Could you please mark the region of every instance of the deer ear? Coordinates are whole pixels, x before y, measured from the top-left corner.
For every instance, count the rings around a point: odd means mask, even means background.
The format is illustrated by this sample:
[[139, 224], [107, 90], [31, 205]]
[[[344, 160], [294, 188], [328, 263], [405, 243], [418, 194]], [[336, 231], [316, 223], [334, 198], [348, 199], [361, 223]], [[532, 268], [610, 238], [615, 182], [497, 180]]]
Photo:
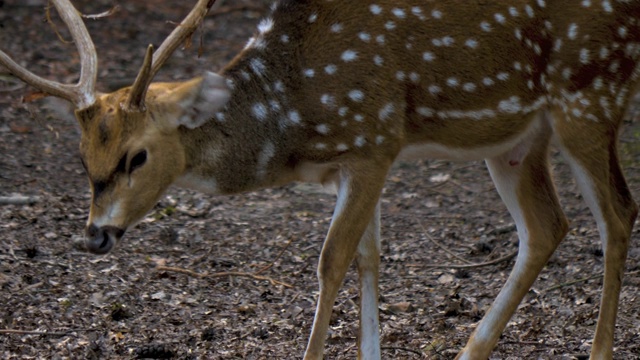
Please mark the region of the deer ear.
[[193, 129], [201, 126], [212, 118], [215, 113], [225, 106], [229, 99], [231, 94], [226, 84], [225, 78], [214, 73], [208, 72], [203, 76], [183, 83], [171, 91], [159, 96], [158, 101], [168, 106], [165, 107], [176, 111], [168, 115], [170, 116], [169, 122], [172, 127], [184, 126], [190, 129]]

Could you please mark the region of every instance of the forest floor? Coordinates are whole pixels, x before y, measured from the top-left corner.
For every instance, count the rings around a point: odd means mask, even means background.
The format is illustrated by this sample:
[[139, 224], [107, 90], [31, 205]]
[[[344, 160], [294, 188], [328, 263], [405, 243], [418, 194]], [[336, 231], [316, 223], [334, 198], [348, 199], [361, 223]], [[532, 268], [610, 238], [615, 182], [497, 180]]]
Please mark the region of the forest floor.
[[[215, 197], [174, 187], [110, 255], [99, 257], [83, 251], [82, 236], [90, 199], [89, 187], [78, 154], [79, 129], [66, 104], [49, 98], [23, 104], [22, 97], [32, 92], [0, 69], [0, 196], [37, 196], [33, 204], [0, 206], [0, 359], [128, 359], [145, 356], [184, 359], [294, 359], [302, 357], [310, 331], [318, 292], [316, 263], [334, 206], [335, 198], [316, 185], [298, 184], [234, 196]], [[383, 359], [452, 359], [465, 342], [508, 276], [514, 259], [485, 264], [518, 251], [514, 224], [493, 186], [483, 162], [418, 161], [395, 164], [382, 198], [383, 249], [381, 260], [380, 300]], [[570, 233], [549, 261], [510, 322], [491, 357], [495, 359], [582, 359], [589, 351], [597, 317], [602, 283], [603, 258], [596, 226], [563, 160], [553, 151], [551, 161], [562, 204], [570, 221]], [[120, 1], [120, 10], [109, 17], [87, 21], [100, 57], [99, 89], [106, 92], [132, 83], [148, 43], [159, 44], [188, 10], [193, 1]], [[78, 59], [72, 44], [61, 43], [47, 22], [42, 0], [0, 0], [0, 47], [39, 74], [68, 84], [78, 76]], [[177, 51], [157, 78], [176, 81], [218, 69], [242, 49], [258, 21], [268, 10], [268, 2], [241, 0], [229, 1], [207, 17], [191, 48]], [[640, 226], [633, 233], [616, 328], [615, 359], [640, 359]], [[351, 268], [335, 306], [326, 348], [325, 359], [352, 359], [357, 356], [358, 308], [357, 273]], [[640, 200], [640, 126], [637, 110], [626, 117], [619, 148], [633, 195]], [[73, 1], [85, 15], [110, 10], [112, 0]], [[58, 26], [63, 38], [69, 38], [62, 25]]]

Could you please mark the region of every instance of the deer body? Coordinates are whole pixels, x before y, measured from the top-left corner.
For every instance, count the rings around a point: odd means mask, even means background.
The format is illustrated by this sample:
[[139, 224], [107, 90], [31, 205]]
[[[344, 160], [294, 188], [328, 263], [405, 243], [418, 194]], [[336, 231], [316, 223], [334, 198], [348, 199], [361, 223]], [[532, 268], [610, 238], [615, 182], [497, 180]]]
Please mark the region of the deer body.
[[[334, 300], [351, 260], [355, 258], [360, 277], [361, 303], [360, 358], [380, 359], [377, 301], [380, 241], [378, 200], [389, 168], [396, 160], [414, 158], [485, 159], [498, 191], [516, 222], [520, 243], [519, 255], [509, 279], [458, 358], [487, 359], [514, 311], [567, 231], [567, 222], [559, 205], [547, 163], [549, 143], [554, 141], [570, 164], [582, 192], [597, 221], [605, 252], [605, 272], [601, 307], [591, 355], [592, 359], [611, 359], [616, 312], [630, 234], [637, 212], [617, 160], [616, 133], [640, 74], [640, 1], [447, 1], [284, 1], [275, 2], [271, 15], [260, 23], [258, 30], [242, 52], [220, 72], [180, 83], [149, 83], [175, 40], [161, 46], [152, 61], [150, 49], [136, 84], [113, 93], [76, 98], [65, 91], [47, 91], [74, 100], [82, 130], [81, 153], [92, 184], [93, 200], [87, 228], [87, 248], [98, 253], [107, 253], [128, 228], [144, 216], [171, 183], [215, 194], [231, 194], [303, 180], [336, 186], [336, 208], [319, 263], [320, 296], [305, 359], [321, 359]], [[24, 71], [3, 60], [10, 69], [30, 83], [40, 85]], [[201, 0], [196, 8], [202, 11], [207, 2]]]

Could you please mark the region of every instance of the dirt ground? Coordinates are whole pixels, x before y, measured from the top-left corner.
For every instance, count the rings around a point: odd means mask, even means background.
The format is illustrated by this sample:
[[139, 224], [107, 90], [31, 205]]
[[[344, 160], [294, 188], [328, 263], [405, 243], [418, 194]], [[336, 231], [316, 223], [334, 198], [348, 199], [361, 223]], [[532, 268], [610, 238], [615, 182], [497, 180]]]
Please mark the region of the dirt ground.
[[[0, 196], [37, 196], [33, 204], [0, 206], [0, 357], [4, 359], [117, 359], [145, 358], [206, 359], [293, 359], [302, 357], [312, 322], [317, 291], [316, 265], [335, 199], [316, 186], [299, 184], [236, 196], [216, 197], [174, 188], [112, 254], [101, 258], [84, 252], [80, 243], [91, 195], [78, 155], [79, 130], [64, 103], [49, 98], [25, 104], [20, 100], [31, 91], [0, 69]], [[451, 266], [497, 260], [518, 250], [514, 224], [497, 194], [482, 162], [462, 163], [423, 161], [397, 164], [390, 175], [383, 198], [383, 245], [380, 301], [383, 355], [386, 359], [450, 359], [459, 350], [503, 284], [514, 262], [503, 259], [495, 264], [459, 269]], [[511, 320], [491, 358], [498, 359], [584, 359], [590, 347], [598, 311], [603, 260], [595, 224], [562, 160], [554, 153], [552, 163], [563, 205], [571, 222], [571, 230]], [[107, 91], [132, 83], [148, 43], [159, 44], [194, 1], [119, 1], [121, 10], [109, 17], [87, 21], [100, 57], [99, 90]], [[79, 61], [72, 44], [60, 42], [46, 19], [42, 0], [0, 0], [0, 47], [34, 72], [62, 82], [76, 81]], [[177, 51], [157, 79], [186, 79], [207, 70], [217, 70], [243, 47], [260, 17], [267, 12], [269, 1], [231, 0], [208, 17], [189, 49]], [[633, 233], [616, 330], [615, 359], [640, 359], [640, 226]], [[352, 270], [338, 296], [327, 344], [325, 359], [352, 359], [356, 357], [358, 298], [356, 273]], [[633, 194], [640, 200], [640, 126], [635, 113], [630, 113], [621, 136], [621, 153]], [[110, 10], [111, 0], [73, 1], [85, 15]], [[262, 276], [275, 281], [227, 274], [232, 272]], [[62, 38], [70, 39], [63, 26], [57, 22]], [[192, 273], [182, 273], [159, 266], [181, 268]]]

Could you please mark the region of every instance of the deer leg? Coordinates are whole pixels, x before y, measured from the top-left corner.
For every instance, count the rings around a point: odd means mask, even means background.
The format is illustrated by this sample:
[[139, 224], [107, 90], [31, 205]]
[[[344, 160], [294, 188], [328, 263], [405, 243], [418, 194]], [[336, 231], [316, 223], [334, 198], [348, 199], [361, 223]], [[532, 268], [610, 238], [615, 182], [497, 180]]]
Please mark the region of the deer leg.
[[380, 338], [378, 304], [378, 287], [380, 256], [380, 205], [378, 201], [374, 215], [370, 221], [368, 226], [358, 245], [356, 256], [356, 262], [359, 275], [360, 287], [360, 331], [358, 357], [360, 359], [372, 360], [381, 358], [380, 347]]
[[486, 161], [492, 178], [502, 199], [506, 205], [516, 224], [519, 240], [519, 252], [511, 274], [490, 308], [476, 328], [463, 350], [458, 354], [457, 359], [487, 359], [510, 318], [528, 291], [547, 261], [567, 232], [567, 222], [559, 204], [548, 166], [547, 155], [550, 132], [548, 124], [541, 122], [542, 127], [539, 132], [507, 153]]
[[[349, 266], [354, 257], [360, 241], [376, 211], [376, 206], [391, 162], [373, 162], [361, 163], [340, 171], [337, 181], [338, 187], [338, 198], [329, 231], [325, 240], [319, 261], [318, 270], [318, 276], [320, 292], [311, 334], [304, 359], [308, 360], [322, 359], [325, 340], [336, 296]], [[365, 279], [365, 284], [371, 282]], [[366, 273], [371, 274], [369, 269]]]
[[[618, 122], [609, 122], [605, 120], [595, 123], [584, 124], [585, 121], [575, 120], [569, 121], [558, 121], [555, 126], [562, 154], [567, 160], [575, 176], [582, 194], [596, 220], [604, 252], [604, 281], [599, 315], [590, 357], [592, 359], [613, 359], [614, 330], [620, 293], [631, 231], [638, 213], [638, 208], [632, 197], [619, 164], [617, 152], [617, 136]], [[589, 134], [588, 138], [581, 137], [586, 141], [577, 141], [576, 134]]]

